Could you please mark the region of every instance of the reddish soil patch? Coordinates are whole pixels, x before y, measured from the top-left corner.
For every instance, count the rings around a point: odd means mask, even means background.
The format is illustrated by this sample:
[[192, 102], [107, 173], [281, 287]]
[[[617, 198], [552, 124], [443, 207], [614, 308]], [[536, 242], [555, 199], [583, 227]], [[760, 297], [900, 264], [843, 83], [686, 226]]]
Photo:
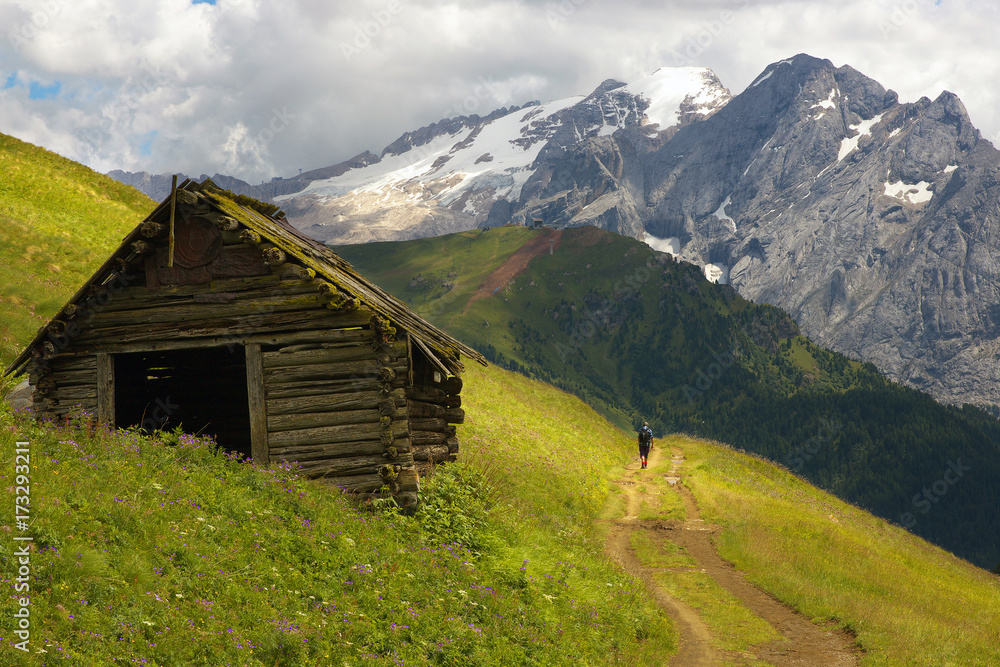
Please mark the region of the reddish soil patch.
[[553, 249], [558, 249], [561, 244], [562, 230], [550, 230], [525, 244], [516, 251], [500, 266], [486, 277], [483, 283], [473, 295], [468, 305], [470, 305], [479, 299], [490, 296], [506, 285], [518, 275], [524, 271], [532, 259], [549, 251], [551, 239]]

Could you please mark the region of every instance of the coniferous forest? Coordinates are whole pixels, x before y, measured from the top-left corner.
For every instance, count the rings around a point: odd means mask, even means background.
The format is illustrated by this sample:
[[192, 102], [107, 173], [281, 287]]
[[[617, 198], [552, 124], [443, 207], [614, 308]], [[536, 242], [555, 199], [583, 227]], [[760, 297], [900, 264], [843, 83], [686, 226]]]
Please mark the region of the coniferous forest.
[[658, 435], [685, 432], [721, 441], [779, 462], [810, 481], [977, 564], [993, 569], [1000, 558], [1000, 422], [983, 408], [941, 405], [925, 394], [889, 381], [873, 366], [821, 348], [802, 335], [794, 320], [778, 308], [746, 302], [729, 286], [709, 283], [695, 265], [679, 262], [632, 239], [589, 228], [565, 229], [559, 252], [538, 256], [525, 270], [489, 295], [471, 299], [484, 263], [502, 263], [512, 237], [532, 232], [505, 228], [409, 242], [344, 247], [335, 249], [363, 272], [405, 296], [413, 306], [484, 353], [494, 363], [546, 381], [578, 395], [627, 430], [647, 419]]

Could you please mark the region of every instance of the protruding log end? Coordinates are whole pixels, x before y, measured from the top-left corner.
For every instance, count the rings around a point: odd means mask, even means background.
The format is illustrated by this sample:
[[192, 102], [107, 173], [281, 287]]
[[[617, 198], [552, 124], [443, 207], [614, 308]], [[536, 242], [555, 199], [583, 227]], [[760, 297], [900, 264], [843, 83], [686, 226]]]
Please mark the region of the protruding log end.
[[153, 250], [153, 245], [146, 241], [140, 240], [132, 242], [131, 247], [132, 251], [138, 255], [145, 255]]
[[229, 232], [237, 231], [240, 226], [239, 221], [233, 217], [222, 215], [215, 220], [215, 225], [220, 231]]
[[147, 239], [154, 239], [162, 236], [166, 234], [168, 230], [166, 225], [151, 220], [147, 220], [140, 225], [140, 234]]
[[285, 263], [287, 258], [285, 252], [276, 247], [263, 249], [262, 254], [263, 262], [270, 267], [276, 267]]
[[255, 245], [259, 245], [261, 242], [261, 236], [257, 233], [249, 229], [245, 229], [240, 233], [240, 237], [244, 243]]

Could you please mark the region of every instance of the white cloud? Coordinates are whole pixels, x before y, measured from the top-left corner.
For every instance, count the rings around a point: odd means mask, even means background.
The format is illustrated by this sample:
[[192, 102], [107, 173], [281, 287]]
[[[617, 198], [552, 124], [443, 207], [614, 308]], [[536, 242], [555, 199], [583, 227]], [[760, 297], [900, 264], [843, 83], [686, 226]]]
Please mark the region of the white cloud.
[[[500, 106], [588, 93], [604, 79], [636, 80], [663, 65], [703, 65], [712, 68], [735, 94], [751, 83], [769, 63], [803, 52], [856, 68], [911, 101], [949, 90], [959, 95], [985, 137], [1000, 137], [998, 74], [1000, 59], [993, 32], [1000, 9], [974, 0], [851, 0], [834, 4], [815, 0], [713, 0], [700, 3], [640, 0], [613, 3], [596, 0], [485, 0], [474, 4], [433, 0], [370, 0], [335, 4], [322, 0], [217, 0], [215, 5], [178, 0], [6, 0], [0, 8], [0, 129], [105, 171], [114, 168], [197, 173], [223, 171], [254, 181], [331, 164], [367, 149], [378, 151], [401, 133], [454, 114], [488, 112]], [[48, 99], [32, 99], [31, 82], [45, 86], [60, 84], [59, 93]]]

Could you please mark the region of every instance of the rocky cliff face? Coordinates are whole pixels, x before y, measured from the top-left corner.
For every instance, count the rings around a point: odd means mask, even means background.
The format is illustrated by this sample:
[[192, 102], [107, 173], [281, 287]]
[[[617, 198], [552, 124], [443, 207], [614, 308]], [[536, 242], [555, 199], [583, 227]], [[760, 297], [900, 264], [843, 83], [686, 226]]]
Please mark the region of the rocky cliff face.
[[997, 381], [1000, 325], [998, 208], [1000, 155], [972, 126], [961, 102], [951, 93], [900, 105], [895, 94], [848, 67], [835, 68], [829, 61], [799, 56], [768, 67], [755, 82], [713, 117], [683, 129], [667, 144], [643, 157], [645, 229], [656, 236], [677, 238], [684, 259], [719, 265], [742, 296], [782, 306], [819, 343], [880, 366], [890, 377], [928, 392], [945, 401], [1000, 404]]
[[[684, 78], [674, 71], [631, 86], [609, 80], [585, 98], [523, 109], [477, 126], [464, 135], [439, 134], [425, 145], [422, 163], [412, 155], [404, 171], [391, 171], [384, 156], [378, 181], [363, 181], [363, 170], [352, 170], [320, 187], [314, 181], [308, 231], [331, 240], [348, 241], [409, 238], [483, 225], [542, 222], [557, 227], [590, 224], [664, 245], [722, 282], [730, 282], [745, 297], [784, 307], [815, 341], [859, 359], [873, 362], [891, 377], [954, 403], [1000, 404], [1000, 247], [1000, 155], [971, 124], [962, 103], [951, 93], [902, 105], [893, 92], [851, 68], [802, 54], [771, 65], [743, 92], [730, 100], [707, 69], [667, 94], [654, 82]], [[523, 149], [519, 163], [497, 158], [496, 149], [481, 150], [484, 141]], [[478, 163], [461, 158], [462, 149], [477, 145]], [[335, 211], [340, 218], [332, 226], [319, 218]]]

